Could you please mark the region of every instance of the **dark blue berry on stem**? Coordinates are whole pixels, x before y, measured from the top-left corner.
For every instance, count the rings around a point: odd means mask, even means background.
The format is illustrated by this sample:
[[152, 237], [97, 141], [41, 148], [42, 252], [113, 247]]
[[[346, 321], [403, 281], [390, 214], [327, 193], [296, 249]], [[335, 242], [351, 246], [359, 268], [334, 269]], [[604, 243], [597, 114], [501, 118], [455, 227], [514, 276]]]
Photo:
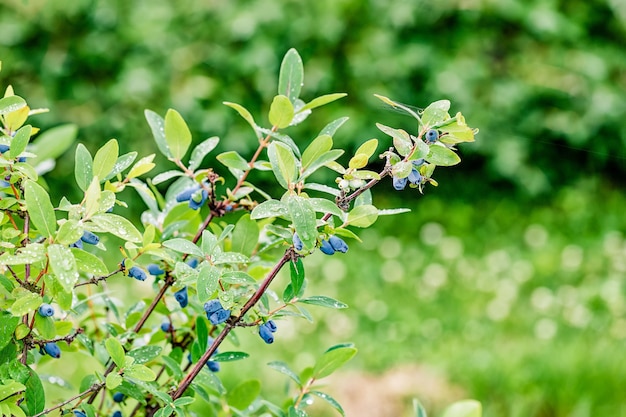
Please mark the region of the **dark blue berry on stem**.
[[147, 276], [146, 272], [144, 270], [137, 266], [133, 266], [129, 271], [129, 276], [140, 281], [142, 281], [146, 280]]
[[83, 411], [77, 410], [73, 410], [73, 413], [75, 417], [86, 417], [86, 415]]
[[265, 323], [266, 328], [267, 327], [273, 333], [277, 331], [277, 327], [274, 321], [272, 320], [270, 320]]
[[296, 232], [293, 235], [293, 243], [294, 247], [297, 251], [301, 251], [303, 248], [303, 243]]
[[230, 316], [230, 310], [226, 310], [222, 308], [216, 311], [209, 315], [208, 316], [208, 317], [210, 321], [213, 325], [217, 325], [222, 323], [226, 321]]
[[328, 240], [331, 246], [334, 250], [338, 252], [345, 253], [348, 251], [348, 245], [342, 239], [338, 237], [333, 235]]
[[89, 231], [85, 230], [80, 240], [85, 243], [89, 244], [94, 245], [98, 244], [100, 239], [97, 235]]
[[201, 189], [203, 190], [199, 193], [194, 194], [189, 200], [189, 207], [194, 210], [196, 210], [200, 208], [206, 201], [208, 197], [208, 191], [205, 189]]
[[335, 250], [329, 242], [328, 240], [322, 240], [320, 246], [320, 248], [321, 252], [327, 255], [333, 255], [335, 252]]
[[185, 287], [178, 291], [174, 294], [175, 299], [177, 300], [182, 308], [186, 307], [188, 303], [188, 293], [186, 285]]
[[431, 143], [433, 143], [438, 139], [439, 135], [438, 131], [434, 129], [431, 129], [426, 132], [425, 137], [426, 142]]
[[26, 162], [27, 161], [27, 157], [18, 157], [17, 162], [22, 163]]
[[394, 176], [392, 179], [394, 189], [399, 191], [404, 189], [406, 186], [408, 182], [408, 178], [399, 178]]
[[70, 248], [74, 248], [83, 249], [83, 241], [80, 239], [70, 245]]
[[212, 373], [213, 372], [217, 372], [220, 370], [220, 366], [218, 362], [209, 360], [206, 364], [206, 365]]
[[114, 412], [112, 416], [113, 417], [122, 417], [122, 412], [118, 410]]
[[195, 269], [197, 266], [199, 262], [198, 259], [194, 258], [193, 258], [188, 261], [187, 262], [187, 263], [190, 267]]
[[194, 193], [200, 189], [200, 186], [197, 184], [193, 186], [188, 188], [181, 192], [176, 196], [176, 201], [179, 202], [189, 201]]
[[4, 154], [5, 152], [9, 151], [10, 147], [9, 145], [4, 144], [0, 144], [0, 153]]
[[274, 339], [274, 337], [272, 332], [266, 325], [262, 325], [260, 326], [259, 327], [259, 336], [263, 339], [265, 343], [269, 344], [273, 343]]
[[49, 342], [44, 345], [44, 351], [49, 355], [55, 358], [60, 358], [61, 354], [60, 348], [58, 346], [55, 342]]
[[163, 332], [167, 332], [168, 333], [173, 331], [173, 327], [170, 321], [168, 320], [166, 320], [162, 322], [160, 327]]
[[42, 317], [49, 317], [54, 315], [54, 309], [50, 304], [44, 303], [39, 307], [38, 312]]
[[159, 265], [152, 263], [148, 265], [147, 264], [147, 269], [150, 274], [154, 276], [156, 276], [164, 274], [165, 271], [159, 267]]
[[124, 394], [120, 392], [116, 392], [113, 396], [113, 401], [118, 403], [122, 402], [125, 398], [125, 396]]
[[416, 185], [420, 184], [422, 180], [422, 177], [418, 170], [414, 169], [412, 169], [412, 170], [408, 177], [407, 178], [410, 183]]
[[204, 309], [207, 314], [207, 317], [211, 314], [223, 308], [219, 300], [217, 299], [213, 299], [208, 301], [204, 304]]

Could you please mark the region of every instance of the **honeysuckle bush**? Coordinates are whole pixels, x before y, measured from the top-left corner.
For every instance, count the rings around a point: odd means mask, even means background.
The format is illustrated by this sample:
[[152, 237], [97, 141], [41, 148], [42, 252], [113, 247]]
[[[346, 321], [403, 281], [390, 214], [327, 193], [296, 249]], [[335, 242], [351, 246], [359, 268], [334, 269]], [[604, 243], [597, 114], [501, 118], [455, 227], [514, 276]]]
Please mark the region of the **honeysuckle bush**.
[[[386, 139], [368, 139], [351, 156], [333, 145], [333, 137], [347, 118], [332, 120], [306, 147], [302, 138], [292, 138], [287, 129], [306, 120], [314, 109], [345, 97], [343, 93], [327, 94], [306, 102], [299, 97], [303, 81], [303, 63], [294, 48], [285, 55], [279, 73], [278, 90], [269, 107], [269, 127], [257, 122], [249, 111], [237, 103], [225, 102], [249, 124], [257, 149], [250, 158], [228, 150], [216, 156], [222, 166], [206, 167], [202, 161], [221, 141], [213, 136], [195, 145], [185, 119], [173, 108], [163, 116], [147, 109], [144, 113], [158, 149], [171, 163], [163, 170], [155, 170], [154, 154], [139, 158], [135, 151], [120, 155], [117, 140], [111, 139], [93, 153], [80, 143], [76, 148], [74, 177], [81, 197], [72, 202], [66, 190], [49, 190], [42, 176], [74, 141], [77, 129], [66, 125], [40, 134], [29, 119], [46, 109], [33, 109], [8, 86], [0, 103], [1, 130], [0, 144], [2, 175], [0, 207], [1, 245], [0, 410], [4, 415], [37, 416], [58, 412], [81, 416], [110, 415], [187, 415], [190, 405], [201, 398], [209, 415], [266, 416], [305, 416], [313, 398], [322, 399], [343, 416], [343, 407], [317, 384], [351, 359], [358, 351], [352, 343], [340, 343], [327, 349], [312, 366], [296, 372], [283, 360], [267, 364], [284, 376], [291, 386], [284, 401], [275, 404], [261, 398], [261, 382], [245, 378], [235, 387], [225, 387], [218, 376], [223, 363], [247, 359], [249, 350], [280, 341], [281, 320], [313, 319], [307, 305], [339, 309], [348, 307], [338, 299], [306, 293], [305, 258], [316, 250], [338, 257], [349, 250], [348, 242], [360, 241], [355, 230], [372, 226], [379, 216], [403, 213], [409, 209], [375, 207], [372, 196], [373, 186], [393, 187], [404, 192], [422, 192], [429, 185], [438, 185], [433, 177], [436, 166], [451, 166], [461, 162], [454, 146], [463, 142], [472, 142], [477, 131], [467, 125], [461, 113], [449, 115], [450, 101], [439, 100], [420, 110], [378, 95], [380, 101], [413, 117], [417, 126], [413, 132], [377, 124]], [[62, 402], [50, 404], [37, 368], [46, 361], [77, 361], [83, 356], [93, 357], [101, 365], [81, 376], [77, 392]], [[113, 299], [105, 288], [108, 280], [137, 280], [150, 297], [128, 294], [129, 306]], [[136, 190], [146, 206], [139, 225], [115, 212], [125, 204], [120, 195], [127, 187]], [[453, 405], [444, 415], [451, 417], [480, 415], [480, 405], [471, 401]], [[260, 170], [271, 174], [283, 191], [270, 192], [253, 183]], [[257, 332], [259, 346], [241, 346], [238, 332]], [[323, 169], [336, 171], [335, 183], [315, 183], [316, 172]], [[108, 234], [121, 243], [119, 248], [107, 247], [99, 238]], [[115, 265], [108, 265], [103, 259], [104, 250], [117, 253]], [[273, 282], [283, 268], [289, 271], [289, 282]], [[415, 414], [425, 416], [424, 409], [416, 403]]]

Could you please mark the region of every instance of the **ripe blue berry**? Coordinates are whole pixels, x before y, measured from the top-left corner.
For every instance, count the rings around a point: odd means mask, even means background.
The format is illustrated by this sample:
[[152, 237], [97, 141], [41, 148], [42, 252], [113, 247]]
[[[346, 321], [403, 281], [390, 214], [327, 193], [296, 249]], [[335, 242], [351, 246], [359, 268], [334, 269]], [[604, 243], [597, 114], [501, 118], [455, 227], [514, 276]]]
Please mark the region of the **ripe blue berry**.
[[194, 210], [196, 210], [200, 208], [206, 201], [208, 197], [208, 192], [206, 189], [202, 189], [201, 192], [197, 192], [193, 194], [191, 198], [189, 200], [189, 207]]
[[438, 131], [434, 129], [430, 129], [430, 130], [426, 132], [425, 136], [426, 142], [431, 143], [433, 143], [438, 139], [439, 135]]
[[128, 275], [131, 277], [140, 281], [142, 281], [146, 280], [147, 276], [146, 272], [144, 270], [137, 266], [133, 266], [129, 271]]
[[80, 240], [85, 243], [95, 245], [99, 243], [99, 237], [95, 234], [89, 231], [85, 230]]
[[206, 365], [212, 373], [213, 372], [217, 372], [220, 370], [220, 366], [218, 362], [208, 360], [210, 361], [207, 361]]
[[413, 166], [417, 168], [424, 164], [424, 159], [422, 158], [412, 161]]
[[17, 162], [23, 163], [26, 162], [27, 158], [28, 157], [18, 157]]
[[176, 201], [179, 202], [189, 201], [194, 193], [200, 189], [200, 185], [196, 184], [192, 186], [179, 193], [176, 197]]
[[4, 154], [6, 152], [10, 149], [10, 146], [5, 144], [0, 144], [0, 153]]
[[265, 343], [269, 344], [273, 343], [274, 339], [273, 333], [271, 331], [266, 325], [262, 325], [260, 326], [259, 327], [259, 336], [263, 339]]
[[83, 249], [83, 243], [81, 239], [78, 240], [70, 245], [70, 248], [74, 248]]
[[186, 285], [185, 287], [178, 291], [174, 294], [175, 299], [177, 300], [182, 308], [186, 307], [188, 303], [188, 293]]
[[207, 314], [207, 317], [211, 314], [223, 308], [219, 300], [217, 299], [213, 299], [208, 301], [204, 304], [204, 309]]
[[162, 322], [160, 327], [162, 331], [168, 333], [173, 331], [173, 327], [169, 320], [166, 320]]
[[122, 412], [118, 410], [114, 412], [112, 416], [113, 417], [122, 417]]
[[151, 275], [156, 276], [164, 274], [164, 270], [159, 267], [159, 265], [152, 263], [147, 265], [147, 270]]
[[195, 269], [197, 266], [199, 262], [198, 263], [198, 259], [194, 258], [193, 258], [186, 262], [190, 267]]
[[408, 182], [408, 178], [399, 178], [394, 176], [392, 179], [393, 181], [393, 185], [394, 189], [399, 190], [397, 191], [403, 190], [406, 186]]
[[294, 247], [297, 251], [301, 251], [303, 248], [303, 243], [296, 232], [293, 235], [293, 243]]
[[277, 331], [277, 327], [274, 321], [272, 320], [270, 320], [266, 322], [265, 325], [272, 333], [275, 333]]
[[118, 403], [122, 402], [125, 398], [125, 396], [124, 394], [120, 392], [116, 392], [113, 396], [113, 401]]
[[213, 325], [217, 325], [222, 323], [226, 321], [230, 316], [230, 310], [226, 310], [222, 308], [216, 311], [209, 315], [207, 314], [208, 318]]
[[49, 317], [54, 315], [54, 309], [50, 304], [44, 303], [39, 307], [38, 312], [42, 317]]
[[61, 354], [60, 348], [58, 346], [55, 342], [49, 342], [44, 345], [44, 351], [49, 355], [55, 358], [60, 358]]
[[328, 240], [322, 240], [320, 246], [320, 248], [321, 252], [327, 255], [333, 255], [335, 252], [335, 250], [329, 242]]
[[331, 246], [334, 250], [338, 252], [345, 253], [348, 251], [348, 246], [342, 239], [338, 237], [333, 235], [328, 240]]
[[73, 413], [75, 417], [86, 417], [86, 414], [83, 412], [79, 410], [74, 410]]
[[418, 170], [414, 169], [412, 169], [412, 170], [408, 177], [407, 178], [410, 183], [415, 185], [419, 185], [421, 183], [422, 179], [422, 177]]

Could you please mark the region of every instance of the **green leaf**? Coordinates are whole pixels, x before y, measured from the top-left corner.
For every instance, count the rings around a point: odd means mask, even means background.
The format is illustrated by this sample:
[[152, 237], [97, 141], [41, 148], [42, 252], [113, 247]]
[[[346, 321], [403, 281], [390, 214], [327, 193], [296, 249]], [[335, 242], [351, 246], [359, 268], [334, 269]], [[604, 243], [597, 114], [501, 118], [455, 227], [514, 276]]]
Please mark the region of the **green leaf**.
[[289, 189], [290, 185], [294, 182], [298, 175], [295, 156], [289, 148], [281, 143], [273, 142], [268, 146], [268, 155], [269, 159], [272, 164], [272, 169], [276, 178], [281, 186], [286, 189]]
[[218, 362], [227, 362], [240, 360], [248, 358], [249, 354], [245, 352], [231, 351], [223, 352], [215, 355], [211, 357], [211, 360]]
[[231, 263], [247, 263], [249, 260], [249, 258], [242, 254], [237, 252], [222, 252], [214, 255], [213, 262], [215, 265]]
[[29, 142], [32, 130], [32, 125], [26, 125], [18, 129], [11, 141], [10, 149], [9, 153], [11, 158], [16, 158], [25, 150], [27, 145]]
[[102, 180], [103, 181], [109, 180], [114, 177], [118, 174], [125, 170], [133, 163], [137, 156], [137, 152], [133, 151], [125, 154], [118, 157], [112, 169]]
[[459, 156], [453, 151], [443, 146], [435, 145], [431, 145], [429, 154], [425, 158], [426, 161], [435, 165], [440, 166], [452, 166], [458, 164], [461, 160]]
[[295, 296], [300, 296], [300, 291], [302, 288], [305, 278], [305, 273], [303, 263], [300, 257], [295, 260], [289, 263], [290, 269], [290, 276], [291, 280], [292, 290]]
[[449, 118], [448, 111], [450, 107], [450, 100], [440, 100], [434, 102], [427, 106], [422, 115], [422, 121], [425, 126], [432, 126], [448, 118]]
[[482, 417], [482, 408], [481, 403], [475, 400], [462, 400], [464, 401], [459, 401], [446, 408], [442, 416], [443, 417]]
[[317, 236], [315, 212], [309, 200], [299, 196], [292, 195], [288, 197], [287, 204], [290, 215], [296, 231], [302, 242], [304, 250], [309, 251], [315, 247]]
[[141, 381], [154, 381], [156, 378], [156, 374], [149, 368], [143, 365], [139, 364], [135, 364], [125, 368], [124, 372], [124, 376], [137, 379]]
[[136, 364], [143, 364], [148, 362], [156, 358], [160, 355], [162, 351], [162, 347], [153, 345], [146, 345], [132, 350], [128, 352], [128, 356], [134, 358]]
[[16, 314], [15, 318], [14, 316], [7, 311], [0, 311], [0, 350], [4, 349], [11, 341], [12, 335], [20, 321], [18, 316], [22, 316], [24, 314]]
[[166, 114], [164, 124], [165, 139], [168, 147], [174, 159], [181, 160], [187, 152], [192, 140], [191, 133], [186, 123], [180, 114], [175, 109], [169, 109]]
[[246, 409], [258, 396], [261, 390], [261, 383], [257, 380], [249, 380], [241, 383], [232, 389], [227, 394], [226, 399], [229, 405], [237, 409], [242, 410]]
[[212, 298], [213, 294], [218, 288], [218, 281], [220, 277], [220, 269], [217, 268], [209, 263], [205, 263], [199, 270], [198, 274], [197, 289], [198, 295], [198, 299], [202, 304]]
[[365, 154], [357, 154], [349, 160], [349, 168], [352, 169], [358, 169], [362, 168], [366, 166], [368, 162], [368, 156]]
[[56, 230], [56, 219], [53, 206], [52, 205], [48, 193], [39, 185], [33, 181], [27, 180], [24, 186], [26, 207], [31, 221], [42, 235], [46, 237], [52, 237]]
[[333, 93], [318, 97], [314, 99], [301, 108], [300, 108], [298, 112], [301, 112], [319, 107], [334, 101], [347, 96], [347, 93]]
[[167, 356], [161, 356], [161, 360], [163, 361], [165, 366], [171, 371], [172, 376], [174, 376], [174, 378], [178, 380], [182, 379], [183, 375], [183, 374], [180, 368], [179, 362]]
[[253, 220], [251, 219], [249, 214], [244, 214], [237, 222], [233, 231], [231, 249], [235, 252], [239, 252], [249, 257], [257, 246], [260, 232], [258, 224]]
[[98, 276], [103, 276], [108, 274], [108, 270], [106, 266], [102, 260], [97, 256], [83, 250], [76, 248], [72, 248], [71, 250], [76, 263], [77, 270]]
[[371, 139], [365, 142], [356, 150], [355, 155], [363, 154], [367, 156], [368, 160], [375, 153], [378, 146], [378, 140], [376, 139]]
[[290, 369], [290, 367], [285, 363], [281, 361], [273, 361], [266, 364], [271, 368], [287, 376], [293, 380], [298, 386], [302, 386], [300, 379], [296, 373]]
[[[417, 140], [413, 137], [415, 145], [415, 149], [412, 154], [407, 158], [410, 160], [415, 160], [426, 157], [430, 151], [430, 147], [426, 143], [421, 140]], [[432, 145], [435, 146], [439, 146], [437, 145]]]
[[185, 174], [181, 171], [175, 170], [168, 170], [170, 171], [165, 171], [156, 175], [152, 180], [152, 185], [157, 185], [169, 180], [169, 179], [182, 176]]
[[308, 415], [304, 410], [298, 409], [293, 406], [290, 406], [288, 410], [288, 417], [308, 417]]
[[341, 117], [329, 123], [320, 131], [319, 135], [328, 135], [332, 137], [335, 134], [339, 127], [341, 127], [348, 119], [349, 121], [349, 117]]
[[119, 237], [127, 241], [138, 243], [142, 242], [142, 235], [130, 221], [123, 217], [112, 213], [102, 213], [93, 216], [91, 219], [92, 223], [97, 227], [99, 232], [107, 232]]
[[312, 141], [310, 145], [306, 148], [302, 155], [302, 168], [305, 169], [314, 161], [322, 155], [332, 149], [333, 143], [332, 137], [328, 135], [320, 135]]
[[71, 244], [75, 242], [82, 237], [84, 228], [81, 223], [74, 219], [70, 219], [62, 224], [61, 225], [58, 230], [55, 241], [58, 243], [67, 245]]
[[222, 103], [236, 110], [239, 114], [242, 117], [248, 122], [255, 132], [255, 133], [259, 139], [261, 136], [258, 130], [258, 127], [255, 122], [250, 112], [242, 106], [236, 103], [228, 102], [224, 102]]
[[393, 145], [400, 155], [405, 156], [409, 154], [412, 148], [412, 144], [410, 136], [405, 130], [400, 129], [396, 129], [383, 125], [377, 122], [376, 125], [380, 130], [389, 135], [393, 138]]
[[207, 351], [208, 343], [209, 331], [206, 323], [206, 319], [201, 315], [197, 315], [195, 322], [196, 338], [195, 342], [198, 343], [199, 349], [202, 352]]
[[195, 244], [188, 240], [180, 238], [175, 238], [163, 242], [163, 246], [178, 252], [185, 254], [190, 254], [198, 256], [203, 258], [203, 253], [201, 249]]
[[161, 116], [154, 112], [150, 110], [146, 109], [144, 112], [145, 117], [151, 129], [154, 138], [158, 148], [161, 153], [166, 157], [171, 158], [172, 154], [168, 146], [168, 143], [165, 136], [165, 121]]
[[76, 261], [71, 250], [66, 246], [58, 244], [53, 244], [48, 246], [48, 256], [51, 268], [58, 281], [66, 292], [71, 292], [79, 277]]
[[279, 74], [278, 93], [280, 95], [284, 95], [294, 104], [300, 93], [303, 83], [304, 72], [302, 60], [296, 49], [292, 48], [291, 47], [285, 55], [282, 61]]
[[90, 153], [82, 143], [79, 143], [76, 149], [75, 158], [75, 177], [77, 184], [81, 190], [86, 191], [88, 187], [92, 181], [93, 175], [93, 161]]
[[[26, 101], [22, 98], [18, 96], [13, 95], [8, 97], [0, 98], [0, 115], [4, 116], [5, 115], [11, 113], [20, 109], [27, 105]], [[1, 398], [5, 397], [0, 397]]]
[[21, 290], [17, 295], [16, 299], [13, 303], [7, 310], [15, 316], [22, 316], [36, 310], [40, 306], [42, 302], [42, 298], [37, 294], [33, 293], [29, 291]]
[[147, 156], [140, 159], [131, 169], [128, 173], [127, 176], [129, 179], [138, 177], [150, 171], [155, 167], [155, 163], [152, 162], [156, 154], [151, 154]]
[[189, 160], [189, 164], [188, 168], [193, 171], [198, 168], [201, 164], [206, 155], [207, 155], [218, 145], [219, 141], [219, 137], [212, 137], [205, 140], [196, 146], [193, 150], [191, 156]]
[[28, 366], [29, 377], [25, 383], [25, 393], [23, 405], [28, 415], [34, 415], [43, 411], [45, 406], [45, 393], [39, 375]]
[[392, 170], [392, 175], [399, 178], [406, 178], [410, 173], [414, 167], [412, 163], [409, 161], [401, 161], [393, 165]]
[[344, 154], [344, 150], [335, 149], [324, 153], [312, 162], [302, 173], [301, 178], [306, 178], [318, 169], [323, 166], [327, 166], [334, 161]]
[[106, 388], [110, 390], [114, 390], [116, 388], [121, 384], [123, 380], [122, 376], [117, 373], [111, 372], [106, 377]]
[[46, 259], [45, 245], [38, 243], [30, 243], [18, 250], [13, 255], [7, 252], [0, 255], [0, 264], [9, 265], [20, 265], [39, 262]]
[[100, 207], [99, 200], [100, 200], [101, 192], [99, 178], [96, 176], [94, 176], [91, 183], [87, 189], [85, 193], [84, 202], [84, 218], [88, 219], [98, 211]]
[[105, 340], [105, 347], [111, 358], [116, 365], [120, 368], [124, 368], [125, 364], [125, 352], [123, 347], [121, 343], [114, 337], [110, 337]]
[[294, 108], [292, 103], [287, 96], [283, 95], [278, 95], [274, 97], [274, 98], [270, 106], [269, 116], [269, 120], [272, 125], [280, 129], [288, 127], [291, 123], [293, 119], [294, 115]]
[[368, 227], [374, 223], [377, 219], [378, 215], [378, 211], [376, 207], [372, 205], [361, 205], [353, 208], [348, 214], [347, 223], [350, 225], [363, 228]]
[[26, 387], [22, 384], [12, 380], [8, 380], [3, 383], [0, 387], [0, 399], [5, 399], [17, 393], [26, 389]]
[[375, 97], [382, 101], [386, 104], [394, 108], [399, 108], [416, 119], [420, 125], [422, 125], [422, 121], [419, 115], [414, 111], [410, 108], [400, 103], [394, 101], [384, 96], [376, 94], [374, 94]]
[[35, 327], [43, 338], [50, 339], [54, 338], [56, 335], [56, 330], [55, 326], [54, 321], [51, 317], [44, 317], [39, 314], [35, 314]]
[[303, 303], [308, 304], [331, 308], [338, 309], [348, 308], [348, 305], [330, 297], [324, 296], [312, 296], [305, 298], [299, 299], [298, 301]]
[[370, 180], [373, 179], [380, 180], [380, 175], [376, 172], [368, 170], [357, 170], [352, 172], [352, 176], [356, 179]]
[[252, 276], [247, 273], [243, 271], [229, 271], [223, 273], [220, 278], [222, 282], [231, 284], [240, 285], [254, 284], [256, 281]]
[[246, 171], [250, 169], [250, 165], [248, 163], [238, 152], [234, 151], [229, 151], [217, 155], [216, 159], [226, 166], [230, 168], [238, 169], [239, 170]]
[[317, 361], [313, 370], [313, 377], [316, 379], [320, 379], [328, 376], [349, 361], [357, 352], [356, 348], [349, 346], [344, 346], [346, 347], [332, 348], [324, 353]]
[[327, 199], [321, 198], [310, 198], [309, 201], [311, 205], [316, 212], [326, 213], [330, 213], [336, 216], [341, 219], [344, 217], [344, 212], [342, 212], [334, 202]]
[[260, 219], [272, 217], [289, 217], [289, 211], [286, 205], [282, 202], [278, 200], [268, 200], [254, 207], [251, 213], [251, 219]]
[[119, 155], [119, 146], [117, 140], [111, 139], [95, 153], [93, 161], [93, 176], [103, 180], [111, 171], [114, 167]]
[[427, 415], [426, 411], [420, 402], [420, 401], [414, 398], [413, 401], [413, 405], [414, 417], [427, 417]]
[[73, 124], [65, 124], [48, 129], [39, 135], [32, 146], [32, 152], [36, 154], [36, 157], [29, 162], [35, 166], [44, 160], [49, 159], [56, 159], [60, 156], [73, 144], [76, 139], [78, 131], [78, 127]]
[[191, 404], [192, 403], [195, 401], [195, 398], [186, 396], [188, 397], [181, 397], [174, 401], [174, 404], [176, 407], [180, 407]]
[[313, 390], [310, 391], [310, 393], [317, 396], [321, 398], [327, 402], [334, 408], [343, 416], [345, 416], [345, 412], [339, 403], [334, 398], [327, 394], [319, 391]]

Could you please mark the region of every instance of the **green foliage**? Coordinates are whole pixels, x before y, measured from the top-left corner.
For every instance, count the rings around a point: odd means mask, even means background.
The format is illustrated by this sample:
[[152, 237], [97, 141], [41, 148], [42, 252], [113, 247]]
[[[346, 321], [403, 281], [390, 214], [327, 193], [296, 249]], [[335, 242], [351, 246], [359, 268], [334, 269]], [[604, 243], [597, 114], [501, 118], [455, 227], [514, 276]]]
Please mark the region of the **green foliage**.
[[[296, 392], [277, 403], [260, 400], [261, 384], [257, 379], [244, 380], [227, 389], [216, 374], [222, 365], [246, 359], [251, 354], [238, 350], [217, 352], [226, 339], [238, 347], [240, 334], [247, 328], [255, 328], [265, 343], [273, 343], [278, 320], [293, 317], [313, 321], [306, 304], [335, 310], [347, 308], [347, 304], [326, 295], [306, 295], [307, 279], [303, 260], [325, 243], [333, 248], [323, 253], [346, 252], [349, 248], [338, 236], [359, 239], [351, 228], [368, 228], [380, 215], [404, 212], [379, 210], [373, 203], [371, 190], [404, 164], [411, 165], [417, 152], [426, 154], [428, 173], [419, 188], [430, 182], [435, 166], [448, 166], [457, 155], [452, 144], [421, 139], [426, 130], [453, 123], [447, 112], [450, 103], [437, 102], [424, 111], [416, 136], [409, 135], [406, 155], [390, 146], [381, 157], [387, 162], [380, 171], [366, 170], [380, 143], [372, 138], [358, 147], [347, 168], [335, 161], [345, 150], [333, 149], [332, 135], [343, 121], [332, 122], [302, 154], [297, 139], [284, 129], [304, 121], [316, 109], [344, 95], [326, 95], [305, 105], [300, 96], [304, 76], [302, 62], [294, 48], [284, 57], [279, 76], [279, 93], [269, 106], [269, 128], [256, 124], [242, 106], [229, 105], [253, 126], [258, 147], [249, 160], [236, 151], [221, 152], [216, 159], [223, 165], [207, 166], [202, 160], [219, 145], [215, 136], [194, 145], [192, 134], [181, 114], [170, 108], [163, 117], [152, 111], [144, 112], [159, 151], [168, 162], [167, 170], [148, 177], [157, 166], [154, 153], [136, 160], [138, 152], [133, 151], [120, 155], [120, 142], [112, 138], [93, 153], [80, 143], [75, 150], [75, 180], [83, 195], [75, 200], [66, 190], [47, 188], [34, 167], [21, 158], [31, 157], [30, 137], [37, 132], [20, 115], [28, 105], [7, 88], [0, 118], [2, 141], [8, 149], [0, 156], [4, 179], [0, 223], [3, 298], [2, 354], [0, 361], [0, 407], [3, 414], [40, 416], [56, 410], [81, 411], [90, 416], [109, 412], [115, 405], [106, 392], [124, 394], [123, 407], [134, 407], [149, 416], [185, 415], [190, 405], [200, 401], [211, 409], [229, 410], [230, 415], [306, 416], [313, 397], [322, 399], [341, 414], [345, 414], [339, 402], [314, 384], [334, 373], [356, 355], [357, 349], [349, 343], [332, 346], [298, 376], [280, 361], [272, 366], [298, 383]], [[51, 358], [62, 361], [92, 358], [94, 364], [81, 377], [80, 390], [56, 405], [46, 403], [46, 387], [28, 365], [37, 370]], [[119, 281], [133, 282], [148, 296], [144, 301], [131, 292], [128, 304], [115, 304], [107, 291], [92, 292], [93, 285], [107, 285]], [[126, 204], [121, 194], [127, 187], [135, 189], [147, 208], [137, 223], [113, 211]], [[309, 181], [326, 167], [339, 172], [333, 187]], [[270, 286], [287, 263], [291, 276], [279, 298]], [[270, 172], [283, 189], [276, 193], [257, 183], [257, 173]], [[59, 307], [54, 317], [37, 312], [43, 302]], [[113, 261], [99, 257], [116, 245]], [[227, 170], [236, 182], [232, 187], [221, 174]]]

